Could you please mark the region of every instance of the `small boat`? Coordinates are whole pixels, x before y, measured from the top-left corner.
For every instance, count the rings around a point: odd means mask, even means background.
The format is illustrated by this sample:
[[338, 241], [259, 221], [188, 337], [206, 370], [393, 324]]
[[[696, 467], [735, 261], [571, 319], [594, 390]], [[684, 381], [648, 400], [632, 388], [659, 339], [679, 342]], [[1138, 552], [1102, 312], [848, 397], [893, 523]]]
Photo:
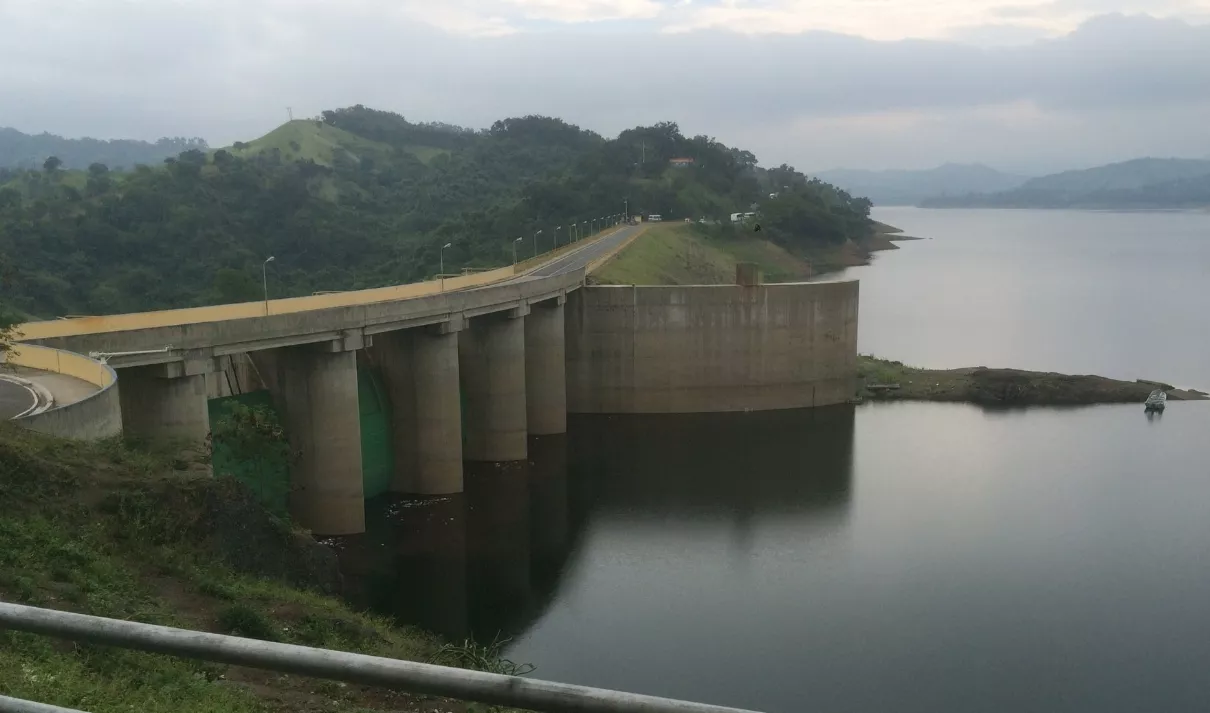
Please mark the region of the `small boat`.
[[1163, 411], [1166, 405], [1167, 395], [1165, 391], [1157, 389], [1151, 392], [1145, 402], [1145, 411]]

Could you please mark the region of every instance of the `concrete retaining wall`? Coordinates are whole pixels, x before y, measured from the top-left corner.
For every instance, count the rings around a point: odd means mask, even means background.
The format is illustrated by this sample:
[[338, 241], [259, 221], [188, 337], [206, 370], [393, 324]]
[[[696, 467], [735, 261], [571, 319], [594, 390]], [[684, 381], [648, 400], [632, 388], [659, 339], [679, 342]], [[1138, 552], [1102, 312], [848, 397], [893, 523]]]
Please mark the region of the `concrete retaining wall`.
[[593, 286], [572, 293], [567, 306], [568, 410], [573, 413], [689, 413], [798, 408], [843, 403], [855, 394], [858, 310], [858, 282], [805, 283], [752, 286]]
[[72, 376], [97, 385], [101, 390], [79, 401], [55, 407], [41, 413], [18, 419], [16, 423], [25, 428], [55, 436], [79, 440], [96, 440], [120, 435], [123, 429], [116, 372], [107, 365], [76, 353], [27, 344], [17, 344], [7, 356], [7, 363]]

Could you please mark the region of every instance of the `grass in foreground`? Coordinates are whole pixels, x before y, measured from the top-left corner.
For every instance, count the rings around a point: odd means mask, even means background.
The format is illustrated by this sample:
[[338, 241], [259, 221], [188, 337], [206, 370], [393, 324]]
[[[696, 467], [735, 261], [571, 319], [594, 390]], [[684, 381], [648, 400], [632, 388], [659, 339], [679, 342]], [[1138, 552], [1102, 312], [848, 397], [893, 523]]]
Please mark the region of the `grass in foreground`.
[[[331, 594], [339, 582], [334, 554], [263, 510], [239, 484], [174, 470], [170, 459], [129, 448], [118, 441], [84, 444], [55, 440], [0, 425], [0, 497], [6, 506], [0, 513], [0, 598], [8, 601], [110, 617], [396, 658], [474, 666], [484, 654], [468, 659], [424, 633], [394, 626], [384, 619], [354, 612]], [[134, 710], [143, 713], [238, 713], [289, 711], [476, 710], [471, 706], [376, 689], [56, 640], [45, 637], [0, 631], [0, 694], [99, 713]]]

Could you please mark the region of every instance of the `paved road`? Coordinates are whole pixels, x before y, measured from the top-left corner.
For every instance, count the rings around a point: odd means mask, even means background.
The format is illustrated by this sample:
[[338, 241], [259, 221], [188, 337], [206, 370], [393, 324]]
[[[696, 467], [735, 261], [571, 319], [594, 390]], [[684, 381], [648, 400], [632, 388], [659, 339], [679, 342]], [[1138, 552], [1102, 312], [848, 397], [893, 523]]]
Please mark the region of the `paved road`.
[[36, 404], [36, 397], [26, 386], [0, 379], [0, 420], [8, 420], [29, 410]]
[[528, 274], [525, 278], [540, 277], [548, 277], [567, 273], [585, 267], [591, 262], [603, 256], [640, 230], [640, 226], [624, 226], [613, 234], [597, 241], [583, 248], [556, 259]]

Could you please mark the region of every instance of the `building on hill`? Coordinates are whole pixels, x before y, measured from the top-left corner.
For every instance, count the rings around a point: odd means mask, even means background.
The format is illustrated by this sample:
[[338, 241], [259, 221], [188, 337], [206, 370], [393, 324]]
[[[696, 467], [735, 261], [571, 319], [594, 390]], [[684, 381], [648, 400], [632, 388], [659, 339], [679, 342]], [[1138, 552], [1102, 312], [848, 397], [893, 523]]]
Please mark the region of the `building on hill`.
[[695, 165], [695, 159], [691, 158], [683, 157], [681, 158], [672, 158], [669, 162], [672, 167], [687, 167]]

